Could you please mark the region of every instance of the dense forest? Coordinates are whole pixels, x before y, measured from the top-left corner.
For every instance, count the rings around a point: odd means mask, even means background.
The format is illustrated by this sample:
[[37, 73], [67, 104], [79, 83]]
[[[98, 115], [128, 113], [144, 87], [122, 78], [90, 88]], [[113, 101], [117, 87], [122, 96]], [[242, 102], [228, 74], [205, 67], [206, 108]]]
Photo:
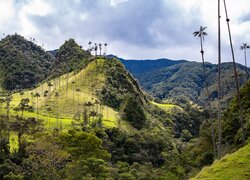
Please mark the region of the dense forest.
[[[193, 101], [195, 103], [203, 106], [207, 99], [205, 89], [205, 81], [202, 68], [202, 63], [194, 62], [181, 61], [180, 63], [176, 64], [174, 60], [171, 64], [168, 60], [163, 60], [159, 61], [157, 60], [156, 64], [161, 64], [162, 66], [155, 69], [153, 68], [146, 71], [137, 71], [133, 69], [139, 65], [139, 67], [147, 66], [152, 67], [144, 61], [140, 60], [134, 61], [126, 60], [122, 60], [125, 66], [134, 76], [138, 81], [144, 90], [154, 97], [158, 101], [169, 102], [177, 104], [185, 103], [189, 101]], [[235, 91], [234, 92], [235, 83], [233, 78], [233, 63], [224, 63], [221, 65], [222, 73], [222, 88], [223, 103], [226, 107], [230, 101]], [[206, 63], [205, 65], [206, 67], [208, 88], [210, 93], [210, 98], [215, 105], [218, 98], [216, 73], [217, 71], [217, 65]], [[240, 79], [239, 78], [240, 85], [246, 84], [247, 79], [247, 73], [250, 73], [250, 69], [237, 63], [237, 67]], [[165, 66], [161, 61], [165, 61]]]
[[[192, 92], [188, 100], [181, 98], [187, 94], [171, 94], [157, 100], [150, 96], [151, 90], [144, 92], [137, 81], [119, 60], [114, 57], [99, 55], [93, 56], [90, 50], [84, 50], [72, 39], [68, 40], [52, 55], [45, 51], [40, 47], [18, 35], [8, 36], [0, 42], [1, 50], [0, 62], [1, 76], [0, 123], [0, 179], [186, 179], [194, 176], [205, 166], [211, 165], [216, 158], [213, 151], [213, 143], [210, 131], [212, 126], [218, 124], [217, 120], [207, 120], [208, 112], [201, 104], [194, 100], [202, 96], [202, 71], [199, 63], [187, 62], [178, 63], [169, 61], [164, 69], [157, 71], [153, 70], [155, 76], [145, 75], [148, 79], [157, 82], [164, 75], [164, 86], [168, 84], [170, 88], [184, 88], [179, 92]], [[222, 155], [236, 151], [241, 147], [241, 125], [239, 119], [237, 103], [233, 87], [229, 84], [231, 89], [226, 93], [229, 98], [224, 105], [222, 139]], [[240, 92], [245, 122], [246, 138], [250, 136], [250, 93], [250, 83], [243, 78], [241, 82], [242, 86]], [[34, 74], [36, 78], [32, 80], [32, 76], [17, 76], [17, 73], [29, 72]], [[211, 78], [216, 69], [214, 65], [207, 64]], [[193, 66], [193, 75], [185, 76], [184, 72], [188, 74]], [[230, 68], [230, 64], [225, 64], [226, 74]], [[181, 101], [173, 101], [171, 97], [179, 97]], [[10, 61], [12, 66], [11, 70], [6, 68]], [[144, 83], [138, 78], [142, 87], [146, 90]], [[246, 172], [242, 177], [246, 179], [250, 177]], [[185, 80], [179, 81], [181, 72]], [[245, 69], [241, 67], [240, 71], [244, 75]], [[214, 86], [214, 77], [209, 85]], [[217, 93], [212, 93], [215, 100]], [[26, 78], [19, 81], [14, 79]]]

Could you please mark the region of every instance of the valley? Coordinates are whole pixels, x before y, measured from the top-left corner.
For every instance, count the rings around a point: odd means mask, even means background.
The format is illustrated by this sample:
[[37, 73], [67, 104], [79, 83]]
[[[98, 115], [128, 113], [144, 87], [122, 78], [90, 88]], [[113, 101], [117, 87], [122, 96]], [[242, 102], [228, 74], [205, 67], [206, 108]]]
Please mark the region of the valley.
[[[234, 171], [220, 164], [224, 162], [230, 163], [242, 159], [244, 166], [248, 166], [247, 153], [248, 144], [240, 149], [241, 145], [241, 132], [235, 95], [234, 82], [230, 75], [232, 71], [232, 66], [229, 62], [222, 65], [223, 89], [223, 132], [222, 154], [227, 155], [218, 161], [213, 151], [213, 144], [211, 134], [211, 127], [219, 125], [215, 117], [209, 119], [206, 107], [206, 97], [201, 63], [185, 61], [174, 61], [166, 59], [147, 61], [131, 60], [125, 60], [112, 56], [94, 55], [77, 44], [74, 39], [67, 40], [55, 53], [51, 54], [35, 44], [19, 35], [11, 35], [0, 41], [1, 98], [0, 111], [1, 150], [0, 163], [0, 179], [8, 178], [25, 179], [132, 179], [185, 179], [193, 177], [200, 179], [213, 176], [208, 173], [216, 171], [219, 175], [213, 174], [218, 178], [226, 171]], [[238, 65], [240, 77], [243, 110], [245, 119], [246, 137], [250, 135], [249, 102], [250, 82], [246, 78], [246, 71], [250, 72], [248, 68]], [[208, 72], [209, 86], [213, 114], [216, 114], [217, 97], [216, 93], [216, 65], [207, 63], [206, 67]], [[237, 171], [242, 179], [249, 177], [248, 169], [240, 168], [239, 164]], [[228, 173], [230, 178], [235, 173]], [[218, 133], [215, 129], [216, 139]]]

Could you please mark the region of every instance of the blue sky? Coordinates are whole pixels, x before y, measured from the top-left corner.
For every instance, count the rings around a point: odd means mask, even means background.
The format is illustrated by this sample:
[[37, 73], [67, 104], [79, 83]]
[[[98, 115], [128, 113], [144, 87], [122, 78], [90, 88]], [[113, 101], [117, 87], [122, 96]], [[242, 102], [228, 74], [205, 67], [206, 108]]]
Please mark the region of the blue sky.
[[[9, 34], [18, 33], [27, 38], [33, 37], [37, 39], [39, 44], [45, 44], [45, 48], [54, 49], [63, 44], [66, 39], [73, 38], [86, 49], [88, 41], [105, 43], [108, 42], [108, 53], [129, 59], [152, 59], [165, 57], [172, 59], [185, 59], [195, 61], [200, 61], [199, 44], [198, 38], [194, 38], [192, 34], [194, 31], [198, 30], [200, 26], [207, 26], [207, 36], [204, 43], [206, 60], [215, 63], [217, 62], [217, 0], [0, 0], [0, 28], [1, 38], [3, 33]], [[244, 63], [243, 52], [239, 50], [239, 46], [244, 42], [250, 43], [250, 0], [227, 0], [236, 58], [237, 62]], [[231, 61], [228, 37], [224, 12], [222, 8], [222, 61]]]

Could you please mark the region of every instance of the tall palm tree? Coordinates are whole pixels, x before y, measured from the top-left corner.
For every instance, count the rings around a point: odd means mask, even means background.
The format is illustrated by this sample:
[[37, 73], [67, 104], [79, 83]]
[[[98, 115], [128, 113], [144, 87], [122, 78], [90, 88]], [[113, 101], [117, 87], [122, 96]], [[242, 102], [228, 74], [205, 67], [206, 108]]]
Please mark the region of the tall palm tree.
[[104, 55], [107, 55], [107, 45], [109, 44], [105, 43], [104, 46]]
[[37, 91], [34, 96], [35, 98], [36, 96], [36, 102], [37, 116], [37, 121], [38, 119], [38, 102], [40, 95]]
[[226, 2], [227, 1], [223, 0], [224, 4], [225, 13], [226, 15], [226, 19], [228, 31], [229, 38], [231, 51], [233, 63], [234, 71], [235, 84], [236, 84], [237, 99], [239, 111], [239, 115], [240, 121], [242, 132], [242, 143], [244, 146], [245, 142], [245, 131], [244, 124], [243, 113], [243, 109], [241, 101], [239, 86], [239, 81], [238, 77], [239, 75], [236, 68], [236, 65], [234, 51], [232, 41], [231, 31], [229, 21], [230, 23], [230, 20], [228, 16], [227, 5], [226, 7]]
[[72, 81], [73, 93], [73, 103], [74, 101], [74, 97], [75, 85], [75, 81]]
[[[247, 58], [246, 51], [249, 47], [250, 48], [249, 44], [248, 46], [247, 43], [243, 43], [242, 47], [241, 45], [240, 48], [242, 50], [244, 50], [245, 64], [246, 69], [247, 67]], [[247, 70], [247, 79], [249, 79], [249, 74]]]
[[[211, 105], [210, 98], [210, 94], [208, 89], [208, 85], [206, 69], [205, 64], [204, 55], [204, 51], [203, 46], [204, 36], [208, 35], [207, 34], [204, 30], [208, 27], [202, 27], [201, 25], [199, 30], [194, 32], [193, 34], [196, 38], [197, 35], [200, 39], [200, 42], [201, 50], [200, 50], [202, 58], [203, 68], [203, 74], [205, 81], [206, 95], [208, 99], [208, 107], [209, 115], [209, 119], [212, 119]], [[214, 157], [216, 157], [216, 147], [215, 142], [214, 131], [213, 122], [211, 122], [211, 129], [212, 139], [213, 145]]]
[[78, 98], [78, 103], [77, 108], [79, 113], [80, 109], [79, 107], [80, 105], [80, 90], [81, 92], [80, 88], [77, 88], [76, 90]]
[[[56, 119], [57, 129], [59, 129], [59, 119], [58, 121], [59, 117], [59, 92], [55, 92], [55, 96], [57, 100], [57, 106], [56, 104], [57, 109], [56, 114]], [[60, 129], [62, 129], [62, 125], [60, 123]]]
[[220, 4], [220, 0], [218, 0], [218, 82], [217, 86], [218, 90], [217, 89], [218, 93], [218, 144], [217, 148], [218, 158], [220, 158], [221, 146], [222, 133], [221, 132], [221, 21]]
[[91, 49], [92, 42], [90, 41], [88, 42], [89, 48], [89, 52]]
[[51, 96], [51, 87], [54, 85], [50, 82], [48, 82], [48, 85], [50, 94]]
[[95, 55], [96, 57], [97, 55], [97, 53], [98, 47], [96, 42], [94, 47]]
[[67, 73], [66, 80], [67, 81], [66, 84], [66, 100], [68, 100], [68, 88], [69, 78], [69, 74], [70, 68], [69, 67], [65, 68], [67, 69]]
[[101, 42], [100, 44], [99, 42], [99, 47], [100, 55], [101, 57], [102, 46]]

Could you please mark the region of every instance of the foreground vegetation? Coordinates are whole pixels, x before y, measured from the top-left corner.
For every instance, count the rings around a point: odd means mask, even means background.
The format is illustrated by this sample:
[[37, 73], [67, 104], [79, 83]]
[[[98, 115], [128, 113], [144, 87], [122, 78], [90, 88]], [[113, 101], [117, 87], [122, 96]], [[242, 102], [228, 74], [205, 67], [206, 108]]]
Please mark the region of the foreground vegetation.
[[216, 180], [233, 179], [237, 179], [246, 180], [250, 178], [250, 172], [249, 168], [250, 164], [250, 146], [249, 144], [244, 147], [235, 152], [236, 153], [229, 154], [225, 156], [221, 159], [217, 161], [216, 161], [209, 167], [207, 167], [203, 168], [201, 172], [194, 178], [192, 179], [212, 179]]

